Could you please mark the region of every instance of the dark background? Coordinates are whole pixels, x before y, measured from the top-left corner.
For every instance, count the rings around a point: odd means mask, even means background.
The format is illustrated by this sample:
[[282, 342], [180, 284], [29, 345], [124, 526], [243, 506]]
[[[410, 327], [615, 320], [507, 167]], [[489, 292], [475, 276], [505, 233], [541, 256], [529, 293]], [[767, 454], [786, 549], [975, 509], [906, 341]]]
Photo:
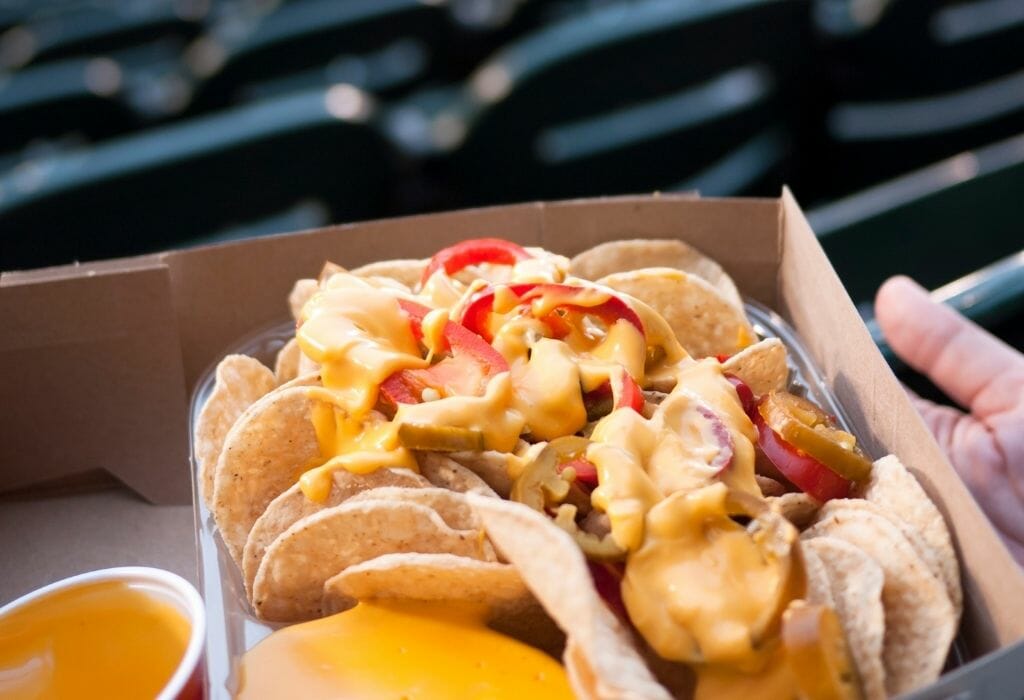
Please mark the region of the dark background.
[[1020, 348], [1024, 340], [1024, 0], [119, 0], [0, 0], [0, 269], [29, 268], [307, 228], [329, 223], [495, 203], [609, 194], [699, 189], [704, 195], [777, 195], [785, 182], [793, 189], [844, 281], [867, 317], [876, 286], [892, 273], [909, 273], [932, 290], [1015, 254], [999, 273], [968, 284], [951, 302]]

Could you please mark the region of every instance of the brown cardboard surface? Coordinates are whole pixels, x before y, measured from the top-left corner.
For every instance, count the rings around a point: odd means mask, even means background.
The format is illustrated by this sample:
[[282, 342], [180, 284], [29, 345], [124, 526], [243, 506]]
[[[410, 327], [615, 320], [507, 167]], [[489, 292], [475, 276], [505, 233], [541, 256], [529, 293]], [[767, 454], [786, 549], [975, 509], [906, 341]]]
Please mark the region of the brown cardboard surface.
[[181, 355], [168, 269], [154, 259], [127, 267], [78, 270], [66, 275], [20, 276], [0, 287], [0, 402], [3, 418], [0, 422], [0, 482], [6, 492], [77, 473], [105, 470], [152, 501], [185, 503], [189, 501], [186, 389], [182, 382]]
[[[684, 196], [633, 197], [510, 206], [358, 224], [126, 260], [8, 275], [0, 279], [0, 406], [0, 491], [100, 468], [106, 469], [147, 497], [165, 503], [188, 498], [185, 392], [231, 342], [287, 315], [285, 297], [296, 277], [314, 276], [327, 258], [351, 267], [376, 259], [424, 256], [449, 243], [467, 237], [496, 235], [570, 254], [597, 243], [623, 237], [680, 237], [713, 256], [734, 276], [742, 292], [777, 309], [792, 322], [839, 395], [871, 454], [897, 453], [913, 469], [951, 522], [966, 571], [965, 631], [974, 653], [984, 652], [1024, 636], [1024, 578], [948, 464], [876, 349], [790, 193], [777, 200], [702, 200]], [[94, 519], [91, 509], [130, 513], [142, 524], [155, 512], [104, 495], [66, 497], [57, 503], [79, 513], [72, 525], [83, 549], [108, 547], [118, 518]], [[62, 527], [48, 525], [33, 547], [23, 547], [8, 527], [0, 531], [0, 545], [19, 563], [41, 549], [81, 561], [48, 543], [60, 541]], [[14, 505], [26, 516], [46, 522], [47, 501]], [[140, 552], [149, 545], [142, 539], [123, 542], [124, 552]], [[148, 531], [159, 542], [164, 533]]]
[[1024, 576], [951, 466], [879, 352], [790, 191], [784, 191], [782, 203], [782, 264], [779, 277], [779, 311], [793, 323], [846, 410], [867, 451], [874, 456], [894, 453], [910, 468], [949, 523], [962, 565], [965, 600], [964, 628], [968, 645], [974, 653], [999, 647], [1024, 636]]
[[327, 259], [350, 268], [375, 260], [393, 258], [417, 258], [431, 255], [438, 248], [466, 238], [493, 235], [515, 236], [529, 243], [539, 243], [539, 205], [530, 204], [376, 221], [168, 253], [165, 258], [172, 274], [186, 385], [191, 388], [204, 370], [227, 345], [265, 325], [288, 318], [286, 296], [297, 278], [315, 277]]
[[137, 256], [107, 260], [94, 261], [27, 270], [8, 271], [0, 274], [0, 287], [101, 274], [108, 274], [143, 269], [161, 265], [163, 254], [151, 254], [149, 255]]
[[0, 501], [0, 606], [38, 587], [78, 573], [109, 567], [135, 565], [152, 566], [172, 571], [195, 583], [197, 579], [194, 522], [191, 506], [153, 506], [123, 487], [90, 493], [22, 501]]

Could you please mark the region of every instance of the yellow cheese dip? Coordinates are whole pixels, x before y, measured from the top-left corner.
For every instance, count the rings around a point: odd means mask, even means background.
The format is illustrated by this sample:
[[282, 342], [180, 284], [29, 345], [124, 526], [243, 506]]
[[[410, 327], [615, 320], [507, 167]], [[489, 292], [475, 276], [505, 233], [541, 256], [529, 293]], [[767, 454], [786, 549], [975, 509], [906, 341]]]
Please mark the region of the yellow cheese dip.
[[250, 650], [242, 660], [239, 699], [303, 698], [307, 700], [335, 698], [427, 700], [457, 698], [554, 700], [573, 698], [563, 667], [558, 662], [538, 650], [486, 628], [482, 610], [465, 606], [393, 601], [364, 603], [337, 615], [281, 629]]
[[82, 585], [41, 597], [0, 618], [0, 697], [10, 700], [47, 697], [66, 698], [154, 698], [171, 678], [185, 653], [191, 630], [188, 619], [171, 604], [122, 582], [110, 581]]

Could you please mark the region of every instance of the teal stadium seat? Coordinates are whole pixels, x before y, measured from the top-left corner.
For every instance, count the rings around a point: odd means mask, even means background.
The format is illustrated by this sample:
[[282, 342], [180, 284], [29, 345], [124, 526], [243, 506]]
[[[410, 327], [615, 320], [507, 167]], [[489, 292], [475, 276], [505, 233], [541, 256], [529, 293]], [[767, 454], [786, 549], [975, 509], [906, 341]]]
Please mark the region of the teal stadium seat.
[[186, 51], [186, 60], [199, 83], [193, 109], [199, 111], [217, 109], [244, 101], [342, 82], [376, 93], [388, 93], [420, 79], [432, 69], [434, 54], [449, 16], [443, 2], [422, 2], [418, 0], [305, 0], [281, 4], [267, 13], [239, 18], [229, 15], [216, 22]]
[[[394, 107], [388, 115], [389, 132], [406, 151], [450, 160], [440, 166], [455, 197], [442, 206], [670, 189], [720, 163], [773, 127], [780, 132], [798, 121], [799, 82], [792, 79], [805, 52], [807, 4], [798, 0], [726, 0], [710, 3], [701, 0], [649, 1], [615, 4], [544, 27], [510, 44], [478, 68], [462, 88], [423, 92]], [[776, 192], [789, 148], [768, 148], [774, 160], [764, 168]]]
[[304, 200], [322, 201], [332, 221], [345, 221], [378, 216], [385, 210], [394, 163], [386, 144], [366, 123], [374, 116], [372, 99], [352, 87], [343, 85], [272, 100], [111, 140], [96, 146], [24, 163], [0, 178], [0, 270], [140, 253], [177, 245], [224, 229], [278, 213]]
[[924, 377], [904, 367], [889, 348], [873, 316], [873, 299], [879, 285], [892, 274], [908, 274], [933, 292], [932, 297], [955, 308], [1014, 347], [1024, 352], [1024, 200], [1024, 135], [960, 155], [808, 212], [809, 220], [882, 351], [903, 382], [920, 395], [938, 402], [951, 403], [948, 397]]
[[116, 60], [106, 57], [73, 58], [25, 68], [0, 81], [0, 154], [20, 150], [33, 140], [58, 138], [73, 132], [84, 139], [100, 139], [138, 127], [138, 116], [126, 101], [122, 67]]
[[155, 41], [176, 40], [182, 44], [196, 36], [202, 27], [201, 22], [208, 12], [208, 5], [198, 2], [158, 1], [147, 2], [81, 3], [68, 2], [48, 8], [37, 6], [33, 12], [27, 6], [19, 22], [5, 31], [0, 41], [0, 70], [16, 70], [27, 66], [64, 58], [94, 56]]
[[[812, 226], [854, 301], [867, 316], [878, 285], [893, 274], [907, 274], [932, 290], [1022, 251], [1024, 244], [1024, 135], [963, 154], [808, 212]], [[989, 298], [1000, 302], [991, 306], [978, 303], [961, 307], [982, 322], [996, 322], [1017, 311], [1016, 305], [1024, 301], [1024, 294], [1001, 298], [1001, 293]]]
[[[967, 150], [1024, 132], [1024, 3], [1013, 0], [818, 0], [813, 7], [823, 35], [812, 78], [814, 89], [827, 104], [816, 119], [821, 140], [807, 151], [806, 166], [799, 179], [807, 203], [831, 199]], [[860, 24], [851, 18], [863, 15]]]

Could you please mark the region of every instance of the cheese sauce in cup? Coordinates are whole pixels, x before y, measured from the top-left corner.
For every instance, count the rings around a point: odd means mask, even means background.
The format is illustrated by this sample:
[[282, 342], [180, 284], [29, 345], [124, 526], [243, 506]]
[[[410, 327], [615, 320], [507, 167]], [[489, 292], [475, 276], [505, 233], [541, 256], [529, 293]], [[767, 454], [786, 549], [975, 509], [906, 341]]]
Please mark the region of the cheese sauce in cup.
[[202, 698], [201, 658], [205, 629], [205, 615], [201, 598], [191, 584], [171, 572], [146, 567], [124, 567], [89, 572], [45, 586], [0, 608], [0, 698], [147, 698], [192, 700]]

